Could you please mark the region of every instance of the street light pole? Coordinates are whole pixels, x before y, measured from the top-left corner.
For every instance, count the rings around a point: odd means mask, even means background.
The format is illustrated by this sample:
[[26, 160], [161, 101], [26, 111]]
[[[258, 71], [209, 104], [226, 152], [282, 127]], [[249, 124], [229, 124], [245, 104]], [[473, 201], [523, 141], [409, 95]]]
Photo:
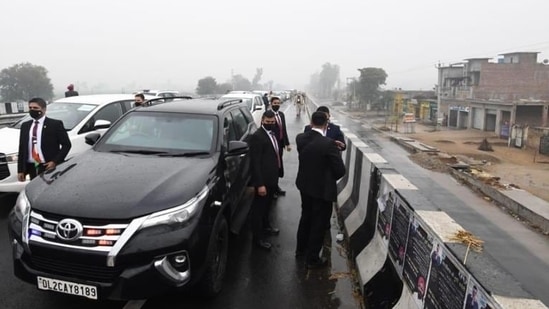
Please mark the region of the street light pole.
[[437, 95], [437, 110], [435, 122], [436, 122], [435, 128], [435, 132], [440, 130], [439, 124], [439, 120], [441, 107], [441, 96], [442, 78], [442, 74], [441, 65], [440, 62], [437, 66], [438, 70], [438, 76]]
[[352, 107], [352, 103], [354, 99], [355, 91], [354, 92], [355, 86], [353, 82], [353, 92], [351, 95], [349, 87], [350, 85], [349, 81], [350, 79], [352, 83], [354, 80], [354, 78], [352, 77], [348, 77], [346, 78], [347, 90], [348, 96], [350, 97], [349, 100], [348, 104], [349, 104], [348, 108], [351, 109]]

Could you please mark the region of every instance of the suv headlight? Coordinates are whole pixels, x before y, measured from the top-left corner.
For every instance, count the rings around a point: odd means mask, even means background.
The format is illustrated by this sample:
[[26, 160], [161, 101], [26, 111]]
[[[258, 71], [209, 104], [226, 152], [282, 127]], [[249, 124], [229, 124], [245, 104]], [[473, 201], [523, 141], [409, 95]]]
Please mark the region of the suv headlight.
[[182, 205], [161, 211], [150, 214], [141, 225], [139, 229], [142, 229], [153, 226], [161, 225], [180, 224], [185, 222], [189, 220], [196, 212], [199, 207], [203, 204], [206, 199], [208, 195], [209, 190], [206, 185], [197, 195]]
[[29, 201], [26, 195], [25, 190], [22, 190], [18, 196], [14, 208], [14, 214], [18, 221], [23, 222], [24, 219], [29, 215], [31, 208], [31, 206]]
[[18, 159], [18, 154], [17, 152], [15, 153], [6, 154], [6, 159], [8, 163], [17, 163]]
[[12, 210], [10, 214], [10, 219], [13, 225], [14, 232], [16, 235], [20, 235], [23, 244], [28, 245], [28, 228], [31, 206], [24, 189], [20, 193]]

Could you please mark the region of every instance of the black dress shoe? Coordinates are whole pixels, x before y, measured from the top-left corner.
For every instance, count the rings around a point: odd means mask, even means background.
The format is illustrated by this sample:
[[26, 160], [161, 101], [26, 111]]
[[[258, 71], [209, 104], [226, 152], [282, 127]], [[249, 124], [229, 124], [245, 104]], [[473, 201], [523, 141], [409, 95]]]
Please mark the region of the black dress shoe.
[[323, 257], [313, 261], [308, 261], [307, 264], [307, 268], [310, 269], [316, 269], [325, 267], [328, 263], [328, 261], [327, 259]]
[[260, 241], [255, 242], [255, 245], [259, 248], [266, 250], [270, 250], [272, 246], [271, 243], [268, 242], [263, 240], [258, 240]]
[[269, 227], [264, 229], [264, 233], [270, 235], [278, 235], [280, 231], [278, 228]]

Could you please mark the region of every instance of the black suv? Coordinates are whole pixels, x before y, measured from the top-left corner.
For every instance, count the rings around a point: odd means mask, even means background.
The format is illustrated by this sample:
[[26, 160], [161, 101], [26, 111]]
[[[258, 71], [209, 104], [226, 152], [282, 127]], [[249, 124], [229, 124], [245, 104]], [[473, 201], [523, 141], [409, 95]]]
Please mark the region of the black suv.
[[136, 108], [125, 114], [101, 137], [96, 133], [86, 136], [87, 142], [95, 145], [91, 149], [31, 181], [20, 194], [9, 218], [9, 229], [12, 242], [15, 276], [34, 284], [40, 289], [81, 296], [93, 299], [141, 299], [190, 286], [198, 287], [205, 295], [214, 295], [220, 291], [226, 268], [229, 231], [237, 233], [247, 218], [253, 194], [247, 187], [250, 176], [247, 137], [257, 130], [248, 107], [239, 100], [226, 101], [202, 99], [176, 100], [170, 102]]

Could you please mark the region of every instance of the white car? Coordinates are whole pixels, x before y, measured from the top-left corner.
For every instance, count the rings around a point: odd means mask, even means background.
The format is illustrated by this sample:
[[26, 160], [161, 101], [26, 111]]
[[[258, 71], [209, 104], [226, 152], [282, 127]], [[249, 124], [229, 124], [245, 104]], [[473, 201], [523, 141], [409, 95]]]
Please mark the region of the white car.
[[260, 127], [261, 125], [261, 118], [265, 110], [265, 106], [261, 95], [256, 93], [251, 93], [246, 93], [241, 94], [237, 93], [231, 93], [221, 96], [220, 99], [241, 99], [245, 103], [246, 103], [252, 115], [257, 126]]
[[[114, 122], [119, 118], [127, 111], [133, 107], [134, 98], [134, 94], [114, 94], [112, 95], [96, 95], [76, 96], [60, 99], [48, 104], [46, 112], [46, 117], [57, 119], [62, 121], [70, 139], [72, 146], [67, 159], [92, 147], [85, 143], [85, 135], [94, 132], [102, 133]], [[20, 192], [28, 182], [19, 182], [17, 178], [17, 168], [19, 137], [21, 124], [31, 118], [28, 114], [10, 126], [0, 129], [0, 192]]]
[[152, 95], [152, 97], [162, 97], [167, 99], [175, 97], [180, 95], [178, 91], [170, 90], [152, 90], [146, 89], [141, 92], [142, 93], [146, 96], [146, 99], [150, 99]]

